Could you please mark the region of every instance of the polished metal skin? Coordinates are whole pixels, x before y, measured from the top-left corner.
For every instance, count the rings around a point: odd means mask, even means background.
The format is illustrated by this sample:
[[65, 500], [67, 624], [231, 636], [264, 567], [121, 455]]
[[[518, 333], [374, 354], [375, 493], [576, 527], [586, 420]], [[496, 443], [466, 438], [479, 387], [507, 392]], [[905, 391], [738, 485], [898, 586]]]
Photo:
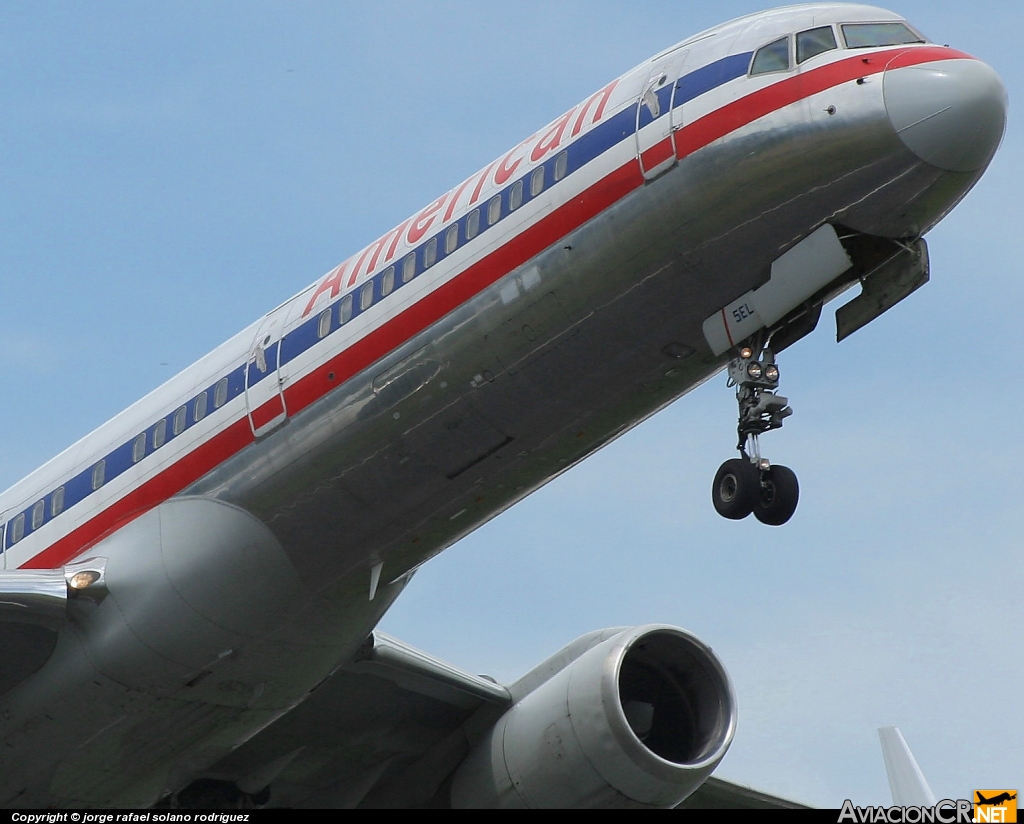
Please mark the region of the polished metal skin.
[[55, 631], [61, 628], [65, 623], [68, 595], [68, 584], [63, 570], [34, 570], [26, 572], [8, 573], [0, 571], [0, 623], [25, 623], [42, 627]]
[[[99, 541], [89, 552], [106, 560], [107, 597], [73, 617], [44, 668], [0, 698], [0, 740], [20, 757], [0, 769], [0, 802], [22, 806], [81, 805], [145, 806], [207, 774], [254, 735], [288, 714], [341, 665], [368, 654], [364, 641], [418, 566], [590, 454], [724, 368], [730, 353], [713, 353], [703, 331], [705, 319], [768, 281], [774, 262], [826, 223], [839, 233], [914, 241], [936, 224], [978, 180], [1001, 139], [1006, 102], [999, 79], [979, 61], [951, 58], [937, 68], [900, 67], [898, 55], [885, 71], [808, 95], [669, 163], [635, 168], [636, 190], [301, 412], [250, 423], [259, 439], [174, 497]], [[818, 4], [741, 19], [660, 55], [625, 77], [641, 107], [648, 79], [665, 73], [667, 82], [728, 52], [751, 50], [820, 21], [899, 18], [869, 7]], [[731, 691], [725, 686], [713, 724], [719, 737], [695, 758], [702, 781], [725, 752], [735, 720]], [[651, 778], [623, 767], [627, 776], [615, 791], [652, 806], [670, 798]], [[383, 643], [368, 653], [410, 668], [416, 656]], [[606, 728], [628, 753], [639, 753], [623, 717]], [[273, 397], [287, 388], [287, 374], [256, 386]], [[635, 637], [610, 643], [619, 661]], [[272, 312], [258, 329], [272, 333], [281, 321]], [[744, 88], [760, 88], [772, 78], [742, 78]], [[684, 127], [693, 117], [689, 102], [676, 113]], [[582, 737], [606, 734], [585, 722]], [[794, 78], [814, 68], [813, 60], [791, 72]]]

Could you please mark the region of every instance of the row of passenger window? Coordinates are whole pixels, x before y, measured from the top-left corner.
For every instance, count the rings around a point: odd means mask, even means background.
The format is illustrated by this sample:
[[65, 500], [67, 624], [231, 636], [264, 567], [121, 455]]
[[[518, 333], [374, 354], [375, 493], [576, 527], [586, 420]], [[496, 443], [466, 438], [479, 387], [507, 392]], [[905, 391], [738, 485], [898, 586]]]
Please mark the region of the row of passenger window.
[[[13, 545], [24, 538], [26, 522], [26, 513], [19, 513], [12, 522], [10, 529], [9, 544]], [[34, 531], [43, 524], [45, 517], [46, 499], [41, 499], [34, 504], [30, 511], [31, 527]], [[50, 501], [51, 517], [57, 516], [64, 509], [64, 488], [62, 485], [49, 496]]]
[[[318, 338], [325, 338], [333, 329], [350, 321], [355, 313], [367, 310], [374, 302], [391, 294], [397, 286], [403, 285], [436, 263], [442, 241], [444, 255], [451, 255], [463, 243], [473, 240], [483, 228], [489, 228], [522, 206], [525, 198], [525, 187], [528, 180], [530, 198], [536, 197], [545, 189], [548, 167], [543, 165], [536, 168], [527, 178], [516, 181], [506, 192], [495, 195], [486, 205], [476, 208], [439, 235], [432, 237], [417, 250], [409, 253], [398, 263], [389, 267], [363, 284], [358, 291], [347, 295], [339, 302], [336, 326], [333, 317], [333, 307], [324, 310], [319, 316], [317, 328]], [[568, 152], [562, 152], [551, 165], [552, 184], [564, 178], [568, 169]], [[417, 253], [421, 258], [417, 267]]]
[[[902, 22], [842, 24], [840, 28], [848, 49], [880, 47], [925, 42], [922, 38], [913, 32]], [[823, 26], [797, 33], [795, 40], [797, 65], [822, 53], [839, 48], [835, 30], [832, 26]], [[751, 63], [750, 75], [755, 75], [788, 70], [790, 66], [790, 36], [772, 42], [757, 50]]]
[[[338, 326], [348, 323], [355, 313], [355, 302], [358, 298], [358, 311], [365, 311], [378, 299], [388, 296], [399, 285], [405, 284], [437, 262], [439, 245], [443, 239], [443, 254], [450, 255], [463, 243], [471, 241], [484, 229], [491, 227], [523, 205], [527, 181], [531, 198], [540, 194], [546, 188], [549, 166], [552, 184], [562, 180], [568, 172], [568, 152], [562, 151], [552, 163], [539, 166], [526, 177], [515, 182], [507, 190], [492, 197], [485, 206], [476, 208], [439, 235], [431, 238], [417, 250], [411, 252], [398, 264], [391, 266], [364, 284], [357, 292], [346, 295], [338, 305]], [[131, 463], [135, 464], [187, 429], [190, 407], [192, 424], [206, 417], [210, 403], [209, 391], [204, 391], [188, 403], [178, 408], [171, 416], [160, 419], [149, 429], [137, 435], [131, 446]], [[13, 545], [25, 536], [27, 522], [33, 532], [47, 520], [47, 498], [36, 501], [29, 511], [20, 513], [11, 522], [8, 545]], [[107, 482], [107, 459], [102, 459], [92, 466], [89, 479], [91, 491], [97, 490]], [[60, 486], [49, 495], [49, 519], [58, 516], [65, 507], [65, 486]], [[212, 406], [215, 411], [227, 402], [229, 391], [229, 377], [224, 377], [213, 388]], [[320, 314], [317, 327], [318, 338], [325, 338], [332, 330], [333, 306]], [[417, 253], [421, 264], [417, 267]]]
[[[179, 435], [186, 429], [189, 404], [178, 408], [170, 418], [164, 418], [157, 422], [150, 431], [140, 433], [132, 443], [132, 463], [138, 463], [147, 455], [163, 446], [168, 441], [168, 428], [172, 437]], [[191, 403], [193, 424], [206, 417], [210, 400], [208, 391], [202, 391]], [[212, 404], [214, 409], [218, 409], [225, 404], [228, 398], [229, 378], [225, 376], [214, 386]], [[92, 489], [98, 489], [104, 482], [102, 467], [105, 462], [101, 461], [94, 468]]]
[[[131, 463], [136, 464], [149, 454], [163, 446], [169, 439], [181, 434], [187, 428], [189, 407], [192, 413], [192, 424], [206, 417], [210, 403], [210, 391], [204, 391], [189, 403], [178, 408], [170, 418], [162, 418], [149, 430], [141, 433], [132, 441], [131, 454]], [[34, 532], [49, 518], [54, 518], [63, 511], [65, 504], [65, 486], [60, 486], [49, 495], [49, 508], [46, 498], [38, 500], [27, 513], [21, 513], [12, 520], [9, 537], [9, 545], [15, 544], [25, 536], [27, 523]], [[90, 487], [93, 492], [103, 486], [107, 479], [107, 459], [103, 458], [94, 464], [90, 472]], [[229, 377], [224, 377], [213, 388], [213, 408], [218, 409], [228, 400]]]

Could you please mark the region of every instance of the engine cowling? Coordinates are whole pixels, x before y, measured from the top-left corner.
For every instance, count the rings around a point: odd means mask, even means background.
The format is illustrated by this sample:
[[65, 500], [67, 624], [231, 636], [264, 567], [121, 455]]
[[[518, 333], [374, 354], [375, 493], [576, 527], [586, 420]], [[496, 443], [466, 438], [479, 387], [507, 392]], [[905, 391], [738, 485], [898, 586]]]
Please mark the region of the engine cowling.
[[509, 708], [456, 770], [451, 788], [453, 808], [521, 808], [674, 807], [705, 781], [725, 754], [734, 736], [736, 714], [733, 690], [726, 672], [709, 647], [686, 631], [669, 626], [648, 625], [619, 632], [593, 646]]

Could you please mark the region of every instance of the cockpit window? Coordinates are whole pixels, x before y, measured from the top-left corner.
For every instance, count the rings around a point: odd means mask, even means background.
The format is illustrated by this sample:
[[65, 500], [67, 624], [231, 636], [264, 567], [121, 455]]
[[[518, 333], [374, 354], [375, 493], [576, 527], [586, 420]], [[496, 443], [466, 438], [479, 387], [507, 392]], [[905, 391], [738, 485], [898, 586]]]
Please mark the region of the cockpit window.
[[849, 48], [878, 47], [925, 42], [922, 38], [910, 30], [905, 24], [897, 22], [880, 23], [842, 24], [843, 35]]
[[750, 74], [754, 75], [785, 70], [789, 69], [789, 41], [787, 37], [771, 43], [757, 50], [751, 65]]
[[796, 36], [796, 47], [797, 63], [799, 64], [822, 53], [838, 48], [834, 32], [831, 26], [825, 26], [801, 32]]

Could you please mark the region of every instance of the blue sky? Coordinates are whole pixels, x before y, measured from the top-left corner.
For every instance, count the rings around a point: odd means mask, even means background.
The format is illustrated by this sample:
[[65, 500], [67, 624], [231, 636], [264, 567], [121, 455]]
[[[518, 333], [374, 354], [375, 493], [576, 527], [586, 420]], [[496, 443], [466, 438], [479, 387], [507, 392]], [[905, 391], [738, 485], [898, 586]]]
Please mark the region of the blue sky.
[[[1014, 3], [908, 2], [893, 6], [933, 38], [983, 58], [1000, 72], [1011, 96], [1011, 122], [1003, 145], [984, 180], [930, 236], [933, 282], [872, 325], [836, 346], [829, 309], [816, 333], [785, 353], [780, 368], [796, 415], [764, 442], [767, 455], [798, 470], [803, 501], [792, 523], [780, 529], [722, 521], [710, 508], [710, 479], [733, 445], [735, 403], [721, 376], [681, 400], [425, 566], [384, 623], [385, 630], [472, 671], [511, 680], [584, 631], [605, 626], [657, 622], [683, 625], [714, 645], [734, 679], [741, 709], [737, 739], [719, 774], [814, 804], [886, 803], [888, 794], [875, 728], [899, 724], [939, 797], [1023, 783], [1024, 618], [1022, 612], [1020, 421], [1021, 192], [1024, 155], [1013, 109], [1024, 71], [1019, 41], [1024, 14]], [[1, 432], [0, 487], [13, 482], [612, 78], [679, 39], [762, 5], [734, 0], [714, 4], [577, 2], [545, 3], [17, 3], [0, 5], [0, 317]]]

